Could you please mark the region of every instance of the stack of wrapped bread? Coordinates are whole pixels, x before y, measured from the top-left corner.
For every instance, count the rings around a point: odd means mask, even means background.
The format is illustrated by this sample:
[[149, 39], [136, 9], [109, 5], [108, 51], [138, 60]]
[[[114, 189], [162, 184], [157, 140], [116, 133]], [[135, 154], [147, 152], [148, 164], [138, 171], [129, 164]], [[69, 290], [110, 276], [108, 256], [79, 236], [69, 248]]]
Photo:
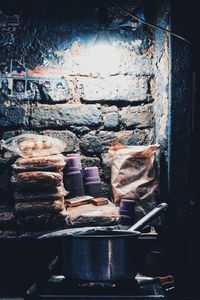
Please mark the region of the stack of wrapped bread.
[[58, 139], [40, 135], [24, 134], [14, 140], [12, 138], [12, 145], [8, 145], [11, 147], [17, 147], [19, 157], [12, 166], [13, 168], [13, 172], [11, 178], [11, 183], [13, 187], [14, 209], [15, 216], [18, 226], [24, 230], [36, 230], [38, 231], [61, 227], [65, 224], [66, 212], [64, 204], [64, 198], [67, 194], [63, 184], [63, 169], [66, 163], [65, 158], [61, 153], [64, 151], [65, 145]]

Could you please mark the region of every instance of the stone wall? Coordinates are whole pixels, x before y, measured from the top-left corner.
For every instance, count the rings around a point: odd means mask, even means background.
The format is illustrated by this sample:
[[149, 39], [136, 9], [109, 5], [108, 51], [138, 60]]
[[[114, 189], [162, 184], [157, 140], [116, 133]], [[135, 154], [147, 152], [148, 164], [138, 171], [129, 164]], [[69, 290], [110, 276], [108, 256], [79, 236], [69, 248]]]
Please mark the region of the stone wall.
[[[110, 182], [109, 169], [104, 162], [104, 153], [108, 151], [108, 146], [117, 141], [129, 145], [146, 145], [160, 142], [166, 158], [168, 102], [168, 41], [166, 35], [161, 31], [154, 30], [140, 22], [132, 23], [133, 28], [120, 25], [127, 19], [115, 5], [99, 7], [98, 1], [92, 1], [89, 6], [78, 1], [73, 0], [74, 4], [69, 4], [69, 11], [76, 12], [68, 15], [68, 21], [64, 15], [62, 5], [57, 7], [54, 15], [52, 6], [44, 13], [41, 6], [28, 9], [21, 6], [18, 11], [12, 13], [18, 21], [13, 24], [12, 40], [2, 46], [0, 57], [1, 92], [0, 97], [0, 138], [5, 139], [26, 132], [32, 132], [60, 138], [66, 142], [66, 153], [75, 152], [81, 152], [84, 167], [96, 165], [99, 167], [105, 196], [110, 196]], [[90, 65], [90, 50], [99, 31], [99, 17], [105, 28], [105, 11], [108, 22], [106, 26], [110, 28], [109, 35], [112, 46], [117, 51], [118, 61], [105, 73], [100, 71], [95, 66], [102, 67], [98, 63], [99, 57]], [[8, 177], [1, 172], [0, 182], [0, 189], [5, 192], [7, 187], [4, 183]], [[132, 1], [126, 1], [125, 9], [134, 12], [135, 7]], [[3, 82], [7, 78], [9, 92], [2, 91]], [[146, 19], [145, 6], [140, 9], [140, 16]], [[22, 81], [23, 85], [21, 92], [16, 86], [17, 81]], [[0, 16], [6, 21], [6, 11], [5, 6]], [[60, 82], [64, 85], [61, 94], [56, 84]], [[165, 19], [161, 25], [167, 26], [167, 19]], [[5, 165], [5, 160], [1, 159], [0, 163]], [[82, 6], [75, 10], [76, 5]], [[51, 88], [46, 86], [47, 81]]]

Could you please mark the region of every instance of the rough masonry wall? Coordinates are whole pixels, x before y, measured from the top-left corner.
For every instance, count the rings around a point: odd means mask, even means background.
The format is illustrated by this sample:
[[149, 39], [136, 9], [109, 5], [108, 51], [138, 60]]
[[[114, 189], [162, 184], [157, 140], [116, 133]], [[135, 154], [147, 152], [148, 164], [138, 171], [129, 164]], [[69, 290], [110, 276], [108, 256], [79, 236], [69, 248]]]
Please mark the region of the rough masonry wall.
[[[99, 1], [88, 1], [88, 6], [78, 1], [69, 4], [67, 18], [63, 11], [62, 5], [56, 7], [51, 5], [44, 11], [46, 1], [41, 1], [40, 5], [24, 9], [23, 5], [17, 18], [19, 12], [13, 12], [16, 22], [8, 26], [8, 19], [5, 8], [0, 13], [0, 18], [4, 20], [5, 26], [0, 28], [2, 32], [9, 34], [9, 26], [13, 26], [12, 37], [8, 43], [1, 39], [0, 66], [1, 85], [0, 102], [0, 138], [5, 139], [26, 132], [31, 132], [58, 137], [66, 142], [66, 153], [73, 152], [81, 152], [83, 166], [97, 165], [100, 169], [104, 192], [105, 196], [110, 196], [110, 176], [108, 168], [104, 162], [104, 154], [112, 143], [121, 142], [128, 145], [147, 145], [163, 140], [156, 137], [156, 133], [161, 132], [162, 128], [158, 127], [160, 120], [155, 120], [155, 116], [160, 117], [160, 112], [166, 99], [162, 96], [159, 104], [160, 95], [162, 88], [158, 89], [159, 83], [155, 77], [158, 67], [166, 63], [167, 57], [163, 60], [165, 48], [163, 44], [159, 49], [160, 56], [156, 54], [155, 37], [155, 32], [148, 27], [140, 23], [134, 23], [135, 30], [119, 25], [127, 19], [116, 6], [99, 7]], [[89, 60], [84, 61], [93, 45], [100, 27], [104, 28], [107, 21], [106, 26], [110, 28], [109, 34], [112, 45], [118, 52], [118, 61], [106, 74], [100, 72], [95, 67], [98, 62], [98, 55], [92, 65]], [[4, 168], [7, 173], [1, 172], [0, 177], [0, 193], [6, 195], [7, 186], [5, 182], [8, 177], [8, 169]], [[133, 1], [127, 1], [126, 6], [127, 11], [134, 11]], [[2, 91], [4, 79], [8, 79], [9, 92]], [[17, 81], [23, 81], [23, 87], [20, 91], [16, 86]], [[0, 158], [0, 167], [6, 164], [5, 159]], [[59, 81], [63, 86], [61, 93], [57, 87]], [[163, 133], [165, 135], [166, 123]], [[48, 81], [49, 87], [45, 86]], [[166, 110], [161, 115], [166, 114]]]
[[[154, 71], [154, 79], [155, 79], [152, 83], [152, 92], [154, 100], [155, 128], [155, 133], [156, 141], [160, 146], [160, 160], [159, 164], [160, 168], [159, 175], [160, 173], [160, 198], [168, 203], [169, 194], [168, 193], [168, 172], [169, 150], [168, 136], [169, 124], [169, 118], [171, 117], [169, 112], [170, 84], [170, 57], [171, 57], [169, 41], [170, 39], [170, 35], [165, 33], [163, 30], [157, 29], [154, 32], [154, 57], [152, 62]], [[155, 24], [165, 29], [170, 30], [170, 19], [171, 9], [168, 1], [158, 0], [160, 1], [148, 1], [145, 8], [146, 16], [147, 21], [153, 24]]]

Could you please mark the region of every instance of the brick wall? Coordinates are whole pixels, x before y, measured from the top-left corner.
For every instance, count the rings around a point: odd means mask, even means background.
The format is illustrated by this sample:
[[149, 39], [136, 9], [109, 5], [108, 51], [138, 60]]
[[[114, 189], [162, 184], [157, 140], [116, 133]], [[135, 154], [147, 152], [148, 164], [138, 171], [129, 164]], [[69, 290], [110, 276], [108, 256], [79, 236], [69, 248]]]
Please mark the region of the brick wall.
[[[168, 106], [168, 39], [162, 31], [156, 31], [138, 22], [135, 30], [128, 30], [124, 27], [110, 31], [109, 34], [113, 49], [117, 49], [118, 55], [118, 63], [106, 74], [102, 74], [95, 67], [95, 62], [91, 65], [84, 60], [98, 33], [99, 27], [97, 17], [98, 7], [95, 2], [86, 11], [79, 9], [69, 23], [63, 18], [56, 19], [51, 18], [51, 7], [42, 15], [40, 7], [28, 11], [21, 8], [21, 13], [15, 23], [11, 42], [3, 45], [0, 57], [1, 81], [7, 79], [11, 91], [7, 93], [0, 93], [0, 138], [5, 139], [26, 132], [32, 132], [60, 138], [66, 142], [66, 153], [73, 152], [80, 152], [84, 166], [97, 165], [100, 169], [105, 195], [110, 196], [110, 180], [109, 171], [103, 160], [107, 147], [116, 139], [128, 145], [145, 145], [159, 142], [166, 157]], [[112, 27], [119, 25], [124, 17], [115, 6], [107, 7], [107, 13]], [[21, 92], [17, 91], [14, 83], [21, 80], [25, 86]], [[56, 84], [61, 81], [65, 87], [59, 98]], [[1, 178], [0, 189], [5, 191], [4, 183], [8, 178], [1, 172]], [[140, 11], [143, 18], [149, 18], [145, 13], [145, 6]], [[162, 26], [167, 27], [167, 17], [162, 18]], [[55, 15], [62, 14], [62, 7], [57, 7]], [[45, 87], [45, 80], [50, 83], [50, 92]], [[127, 1], [126, 8], [130, 10], [132, 4]], [[21, 73], [17, 71], [17, 66], [21, 66]], [[7, 73], [3, 70], [3, 66], [7, 66]], [[160, 19], [155, 15], [150, 18]], [[0, 163], [5, 164], [2, 157]], [[81, 23], [76, 20], [81, 17]], [[81, 2], [75, 0], [76, 4]]]

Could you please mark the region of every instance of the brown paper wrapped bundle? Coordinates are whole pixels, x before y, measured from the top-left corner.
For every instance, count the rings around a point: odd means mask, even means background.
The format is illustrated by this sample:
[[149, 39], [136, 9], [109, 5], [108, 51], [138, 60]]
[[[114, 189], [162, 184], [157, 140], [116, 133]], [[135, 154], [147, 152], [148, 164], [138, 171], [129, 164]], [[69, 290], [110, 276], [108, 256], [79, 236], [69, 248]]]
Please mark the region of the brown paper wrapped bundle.
[[142, 217], [151, 210], [157, 205], [158, 191], [158, 186], [157, 173], [155, 154], [160, 145], [138, 146], [123, 146], [120, 144], [118, 148], [117, 145], [110, 147], [109, 152], [109, 156], [111, 160], [111, 182], [113, 195], [115, 204], [119, 206], [121, 199], [131, 199], [135, 200], [136, 204], [135, 208], [136, 210], [136, 221]]

